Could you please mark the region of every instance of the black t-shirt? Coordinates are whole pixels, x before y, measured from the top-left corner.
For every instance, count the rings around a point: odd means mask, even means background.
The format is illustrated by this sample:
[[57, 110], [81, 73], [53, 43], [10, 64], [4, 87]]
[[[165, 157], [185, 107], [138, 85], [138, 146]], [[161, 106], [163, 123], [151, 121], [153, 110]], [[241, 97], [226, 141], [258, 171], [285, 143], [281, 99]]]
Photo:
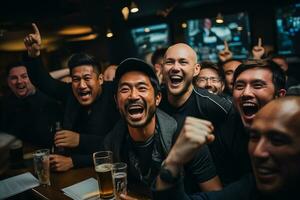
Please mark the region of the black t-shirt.
[[[184, 180], [185, 188], [187, 193], [192, 193], [200, 191], [198, 184], [209, 180], [217, 175], [215, 167], [209, 150], [207, 146], [205, 146], [199, 150], [193, 160], [188, 163], [184, 166], [184, 170], [185, 176]], [[180, 107], [176, 108], [169, 104], [166, 93], [165, 91], [163, 94], [163, 100], [160, 105], [160, 108], [173, 117], [174, 117], [178, 125], [177, 132], [173, 140], [175, 142], [176, 139], [181, 130], [185, 120], [186, 116], [190, 116], [204, 119], [209, 120], [206, 114], [205, 116], [202, 111], [207, 109], [200, 110], [196, 108], [198, 108], [195, 91], [193, 92], [186, 102]]]
[[181, 107], [177, 108], [173, 107], [167, 100], [167, 97], [164, 93], [163, 99], [160, 105], [160, 108], [175, 119], [177, 122], [177, 132], [176, 137], [178, 137], [178, 135], [183, 126], [186, 116], [190, 116], [199, 118], [201, 115], [198, 109], [196, 109], [197, 107], [195, 94], [193, 92], [190, 97], [188, 99]]
[[41, 92], [37, 90], [34, 94], [21, 99], [12, 94], [3, 98], [3, 104], [0, 108], [1, 112], [0, 121], [0, 126], [2, 130], [8, 133], [12, 134], [29, 143], [41, 147], [46, 148], [50, 148], [52, 144], [53, 140], [53, 134], [51, 131], [51, 127], [55, 122], [61, 120], [62, 110], [58, 103]]
[[[163, 110], [175, 118], [179, 125], [177, 132], [179, 134], [184, 122], [186, 116], [192, 116], [197, 118], [209, 120], [213, 123], [215, 130], [214, 128], [215, 141], [208, 146], [210, 151], [219, 176], [222, 182], [226, 185], [235, 181], [242, 177], [245, 174], [251, 172], [251, 168], [249, 156], [247, 152], [248, 136], [247, 132], [245, 130], [239, 115], [233, 107], [224, 110], [219, 108], [224, 104], [216, 98], [212, 99], [215, 97], [198, 90], [201, 92], [197, 93], [194, 91], [185, 103], [181, 107], [177, 108], [174, 107], [168, 102], [166, 92], [164, 92], [163, 100], [160, 106], [162, 110]], [[229, 108], [225, 104], [224, 108]]]

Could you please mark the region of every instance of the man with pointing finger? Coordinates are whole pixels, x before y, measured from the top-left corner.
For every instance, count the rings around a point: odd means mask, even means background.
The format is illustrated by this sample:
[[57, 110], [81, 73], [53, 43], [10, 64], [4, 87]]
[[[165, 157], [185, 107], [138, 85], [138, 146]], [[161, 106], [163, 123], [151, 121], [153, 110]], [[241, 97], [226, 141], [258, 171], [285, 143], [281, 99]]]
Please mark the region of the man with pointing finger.
[[70, 84], [65, 83], [52, 78], [48, 73], [44, 71], [40, 57], [41, 43], [41, 37], [38, 29], [36, 25], [32, 24], [34, 32], [25, 37], [24, 42], [29, 55], [25, 58], [28, 68], [29, 75], [34, 84], [47, 94], [61, 101], [65, 106], [65, 113], [63, 123], [63, 130], [56, 132], [54, 139], [55, 146], [66, 148], [66, 155], [61, 155], [55, 154], [50, 156], [50, 161], [52, 169], [56, 171], [65, 171], [75, 167], [79, 167], [92, 165], [92, 153], [98, 150], [105, 136], [110, 130], [119, 117], [117, 110], [113, 101], [112, 84], [107, 83], [103, 83], [103, 78], [100, 72], [99, 65], [92, 56], [82, 53], [72, 55], [68, 62], [68, 66], [70, 70], [72, 81]]

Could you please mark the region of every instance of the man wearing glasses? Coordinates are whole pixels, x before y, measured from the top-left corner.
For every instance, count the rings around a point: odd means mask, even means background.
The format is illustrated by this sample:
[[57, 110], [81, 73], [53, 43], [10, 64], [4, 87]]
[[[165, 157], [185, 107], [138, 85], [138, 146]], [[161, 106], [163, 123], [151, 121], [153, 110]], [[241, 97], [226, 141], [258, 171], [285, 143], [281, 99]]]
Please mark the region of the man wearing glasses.
[[194, 78], [194, 85], [197, 87], [206, 89], [210, 92], [216, 94], [222, 94], [225, 85], [224, 83], [224, 79], [221, 74], [222, 74], [218, 68], [216, 64], [212, 63], [213, 62], [205, 61], [207, 62], [202, 62], [200, 65], [201, 69], [200, 70], [199, 75]]

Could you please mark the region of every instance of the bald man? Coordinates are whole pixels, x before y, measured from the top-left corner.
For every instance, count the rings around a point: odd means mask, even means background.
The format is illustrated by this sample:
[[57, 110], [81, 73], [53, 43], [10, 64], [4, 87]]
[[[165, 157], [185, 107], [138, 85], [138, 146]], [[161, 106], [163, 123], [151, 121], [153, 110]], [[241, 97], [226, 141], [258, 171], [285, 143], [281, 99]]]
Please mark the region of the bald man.
[[[187, 116], [208, 120], [213, 124], [215, 130], [217, 131], [219, 126], [227, 117], [228, 112], [231, 108], [231, 102], [227, 101], [226, 99], [210, 93], [206, 89], [194, 88], [192, 83], [195, 76], [197, 76], [200, 70], [200, 65], [198, 64], [196, 52], [187, 44], [179, 43], [168, 48], [165, 54], [164, 60], [163, 73], [165, 84], [165, 90], [163, 90], [163, 96], [160, 108], [175, 118], [178, 124], [178, 129], [180, 131]], [[219, 179], [216, 175], [212, 176], [212, 170], [215, 167], [212, 167], [209, 173], [209, 168], [207, 168], [207, 173], [203, 173], [201, 178], [197, 172], [193, 173], [188, 171], [185, 177], [185, 188], [188, 188], [188, 192], [203, 191], [203, 188], [209, 188], [209, 190], [214, 190], [219, 189], [221, 185]], [[209, 146], [211, 151], [215, 150], [213, 144]], [[192, 182], [197, 182], [200, 187], [196, 187]], [[212, 155], [206, 155], [210, 157]]]
[[[251, 159], [254, 175], [250, 174], [244, 177], [240, 180], [228, 186], [221, 191], [194, 195], [192, 199], [205, 200], [222, 200], [226, 199], [235, 200], [242, 199], [246, 200], [271, 199], [294, 199], [299, 197], [300, 171], [299, 172], [300, 160], [300, 97], [283, 97], [272, 101], [265, 106], [257, 113], [253, 122], [250, 128], [250, 139], [248, 145], [248, 152]], [[181, 136], [174, 146], [166, 159], [165, 165], [172, 169], [173, 176], [179, 175], [180, 168], [195, 151], [196, 149], [200, 147], [211, 139], [195, 125], [187, 124], [184, 126], [192, 126], [196, 129], [190, 129], [189, 134], [183, 129]], [[179, 184], [170, 184], [165, 182], [159, 177], [156, 184], [156, 191], [154, 195], [154, 199], [190, 199], [184, 194], [183, 189]], [[178, 149], [182, 149], [183, 143], [186, 148], [179, 153]]]

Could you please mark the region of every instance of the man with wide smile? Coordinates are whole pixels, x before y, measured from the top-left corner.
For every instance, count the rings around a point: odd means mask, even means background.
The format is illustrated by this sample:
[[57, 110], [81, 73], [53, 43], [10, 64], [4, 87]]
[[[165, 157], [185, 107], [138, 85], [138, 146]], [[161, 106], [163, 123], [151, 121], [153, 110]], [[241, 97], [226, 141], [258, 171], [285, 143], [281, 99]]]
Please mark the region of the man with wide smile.
[[25, 37], [24, 42], [28, 52], [28, 57], [24, 58], [27, 63], [29, 74], [33, 81], [46, 93], [61, 101], [65, 107], [65, 111], [62, 130], [57, 131], [54, 136], [54, 146], [60, 148], [65, 148], [64, 155], [54, 152], [50, 157], [50, 162], [52, 170], [57, 171], [66, 171], [74, 167], [80, 167], [92, 165], [92, 159], [91, 154], [98, 150], [105, 136], [111, 129], [119, 117], [115, 104], [111, 101], [113, 98], [112, 83], [104, 83], [100, 67], [93, 57], [87, 54], [81, 53], [73, 54], [68, 61], [68, 65], [72, 80], [70, 84], [59, 81], [51, 78], [49, 74], [43, 70], [42, 63], [40, 59], [41, 37], [38, 29], [36, 25], [32, 24], [34, 32]]
[[47, 148], [51, 145], [52, 139], [52, 134], [49, 128], [56, 120], [60, 119], [60, 115], [62, 114], [60, 107], [57, 102], [47, 96], [40, 91], [31, 83], [24, 63], [16, 62], [17, 63], [12, 63], [6, 67], [7, 83], [11, 93], [3, 97], [3, 105], [1, 104], [0, 124], [1, 130], [16, 136], [25, 142]]
[[[135, 58], [129, 58], [120, 63], [116, 72], [115, 83], [115, 97], [122, 119], [116, 124], [114, 128], [107, 136], [104, 143], [105, 149], [113, 151], [114, 159], [116, 162], [120, 161], [128, 163], [128, 177], [131, 183], [136, 183], [149, 188], [151, 183], [161, 170], [161, 166], [171, 147], [177, 128], [177, 124], [175, 120], [164, 112], [157, 108], [161, 100], [160, 83], [152, 67], [143, 61]], [[200, 185], [216, 177], [215, 170], [207, 147], [203, 147], [184, 172], [194, 174], [194, 178], [197, 179]], [[203, 191], [212, 191], [210, 187], [203, 187]]]
[[[272, 100], [259, 110], [254, 119], [250, 127], [248, 150], [251, 159], [252, 167], [254, 174], [249, 174], [240, 179], [240, 180], [217, 192], [203, 193], [192, 195], [191, 199], [198, 200], [228, 200], [238, 200], [242, 199], [247, 200], [259, 200], [294, 199], [299, 195], [300, 174], [299, 170], [300, 162], [300, 97], [285, 97]], [[190, 154], [193, 154], [197, 148], [201, 147], [204, 143], [211, 142], [210, 136], [206, 133], [198, 134], [202, 130], [194, 124], [194, 129], [190, 129], [189, 133], [183, 130], [181, 136], [171, 150], [166, 160], [166, 164], [171, 170], [172, 174], [180, 180], [180, 167], [190, 158]], [[180, 181], [175, 183], [171, 184], [158, 177], [156, 183], [156, 189], [154, 195], [154, 199], [161, 199], [184, 200], [191, 198], [184, 194], [184, 190]], [[185, 152], [177, 152], [185, 144], [186, 145]], [[204, 138], [210, 138], [205, 140]]]
[[[217, 133], [219, 125], [226, 120], [229, 111], [232, 107], [231, 102], [224, 98], [210, 93], [206, 89], [198, 88], [194, 88], [193, 84], [193, 80], [199, 73], [200, 69], [200, 65], [198, 64], [196, 52], [189, 46], [183, 43], [179, 43], [169, 47], [165, 53], [163, 71], [163, 76], [165, 79], [165, 90], [163, 90], [163, 97], [160, 106], [161, 109], [176, 119], [178, 126], [178, 130], [182, 130], [181, 129], [187, 116], [190, 116], [211, 121]], [[217, 190], [221, 188], [221, 186], [218, 176], [207, 180], [207, 181], [195, 184], [195, 177], [196, 175], [192, 173], [188, 173], [185, 177], [187, 183], [185, 187], [191, 190], [187, 192], [203, 191], [203, 187], [210, 190]], [[212, 143], [209, 150], [213, 150], [213, 145]]]
[[[248, 61], [248, 63], [246, 62], [240, 67], [238, 67], [234, 75], [233, 101], [241, 117], [243, 123], [246, 128], [250, 126], [255, 115], [258, 111], [261, 108], [267, 103], [273, 99], [279, 97], [284, 96], [286, 92], [282, 84], [286, 81], [277, 79], [281, 76], [279, 75], [284, 73], [280, 70], [276, 64], [270, 61], [261, 61], [257, 62], [253, 61]], [[279, 80], [277, 83], [273, 80]]]

